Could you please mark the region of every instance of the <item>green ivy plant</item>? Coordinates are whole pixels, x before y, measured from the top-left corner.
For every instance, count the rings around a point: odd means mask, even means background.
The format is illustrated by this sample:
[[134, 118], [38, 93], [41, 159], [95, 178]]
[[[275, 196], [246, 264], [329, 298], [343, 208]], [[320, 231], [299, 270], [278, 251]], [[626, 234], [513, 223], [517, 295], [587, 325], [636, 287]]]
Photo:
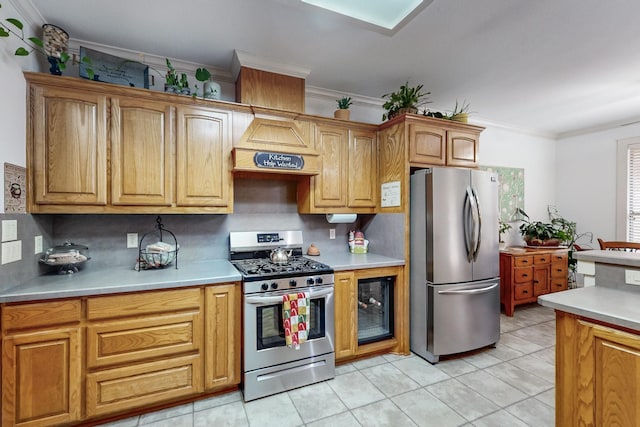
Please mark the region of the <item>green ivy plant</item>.
[[[44, 50], [44, 43], [39, 37], [25, 37], [24, 30], [24, 25], [19, 19], [13, 18], [7, 18], [3, 21], [0, 21], [0, 37], [8, 38], [12, 35], [20, 39], [25, 46], [20, 46], [15, 50], [14, 55], [19, 56], [29, 56], [31, 52], [36, 52], [46, 57], [47, 56]], [[68, 52], [61, 52], [60, 57], [55, 59], [60, 70], [66, 70], [66, 64], [71, 57]], [[85, 56], [80, 60], [84, 63], [89, 66], [93, 65], [91, 59]], [[87, 68], [87, 74], [91, 80], [94, 76], [94, 72], [91, 68]], [[1, 9], [3, 4], [0, 4]]]

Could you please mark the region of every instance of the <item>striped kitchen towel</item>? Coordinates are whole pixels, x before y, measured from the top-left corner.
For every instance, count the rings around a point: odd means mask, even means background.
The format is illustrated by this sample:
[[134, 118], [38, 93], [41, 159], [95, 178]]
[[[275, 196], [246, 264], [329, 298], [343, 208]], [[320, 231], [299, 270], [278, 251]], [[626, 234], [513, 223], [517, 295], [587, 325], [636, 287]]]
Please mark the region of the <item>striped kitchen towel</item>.
[[307, 333], [308, 327], [307, 320], [310, 309], [309, 304], [308, 293], [303, 292], [283, 295], [283, 320], [285, 336], [285, 341], [287, 346], [296, 350], [300, 348], [300, 344], [304, 343], [307, 339]]

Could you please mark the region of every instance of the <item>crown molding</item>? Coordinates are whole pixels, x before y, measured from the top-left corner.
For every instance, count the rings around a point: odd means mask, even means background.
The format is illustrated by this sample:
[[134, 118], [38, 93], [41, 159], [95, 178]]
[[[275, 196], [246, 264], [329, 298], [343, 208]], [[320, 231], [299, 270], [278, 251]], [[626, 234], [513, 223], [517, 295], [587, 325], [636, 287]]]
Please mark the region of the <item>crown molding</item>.
[[263, 57], [243, 51], [235, 50], [232, 62], [231, 73], [235, 81], [237, 78], [241, 67], [246, 67], [274, 73], [281, 74], [304, 79], [310, 74], [310, 70], [302, 67], [290, 64], [286, 64], [277, 60]]

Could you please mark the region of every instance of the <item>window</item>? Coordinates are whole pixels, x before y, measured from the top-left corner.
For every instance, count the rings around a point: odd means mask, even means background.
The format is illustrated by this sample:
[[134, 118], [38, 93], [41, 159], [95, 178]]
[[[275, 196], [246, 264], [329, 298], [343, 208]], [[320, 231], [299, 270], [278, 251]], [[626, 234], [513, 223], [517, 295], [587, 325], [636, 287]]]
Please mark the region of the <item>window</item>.
[[619, 140], [617, 150], [617, 190], [616, 239], [627, 241], [640, 242], [640, 137]]

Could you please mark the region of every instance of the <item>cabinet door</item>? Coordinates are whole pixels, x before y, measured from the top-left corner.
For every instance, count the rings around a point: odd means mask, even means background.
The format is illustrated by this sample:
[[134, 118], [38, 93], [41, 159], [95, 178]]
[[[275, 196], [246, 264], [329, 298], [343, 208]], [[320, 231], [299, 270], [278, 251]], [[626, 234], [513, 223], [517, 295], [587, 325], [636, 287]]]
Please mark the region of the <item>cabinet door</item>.
[[420, 124], [409, 124], [409, 162], [413, 165], [417, 166], [424, 165], [445, 165], [446, 155], [446, 131], [442, 128]]
[[337, 272], [334, 274], [335, 328], [335, 354], [337, 360], [347, 357], [355, 355], [357, 347], [357, 284], [354, 272]]
[[232, 189], [231, 164], [231, 112], [217, 111], [203, 108], [177, 107], [177, 149], [176, 153], [177, 171], [176, 206], [205, 206], [224, 207], [231, 206], [233, 198]]
[[474, 167], [478, 165], [478, 135], [474, 133], [455, 131], [448, 131], [447, 134], [447, 150], [446, 148], [447, 165], [454, 166]]
[[316, 149], [320, 153], [321, 161], [320, 174], [311, 178], [311, 185], [314, 190], [314, 201], [315, 207], [347, 207], [347, 180], [348, 132], [346, 128], [322, 125], [318, 125], [316, 132]]
[[97, 93], [45, 87], [32, 86], [31, 142], [33, 159], [32, 158], [33, 200], [35, 204], [56, 204], [105, 205], [107, 201], [107, 97]]
[[533, 275], [534, 273], [533, 288], [534, 296], [537, 296], [545, 294], [549, 292], [549, 265], [540, 267], [538, 266], [534, 267]]
[[173, 164], [172, 160], [173, 140], [173, 108], [167, 104], [153, 101], [123, 98], [112, 98], [111, 103], [112, 120], [111, 125], [111, 141], [112, 205], [155, 205], [170, 206], [172, 201]]
[[350, 131], [348, 162], [348, 169], [349, 173], [348, 182], [348, 207], [375, 207], [377, 203], [378, 188], [377, 173], [378, 168], [377, 163], [377, 141], [375, 132], [359, 131]]
[[205, 389], [209, 389], [236, 384], [240, 383], [241, 339], [240, 329], [241, 325], [241, 303], [239, 285], [233, 284], [209, 286], [205, 290], [205, 365], [204, 369], [205, 381]]
[[57, 425], [79, 420], [81, 416], [81, 374], [82, 354], [80, 346], [80, 327], [61, 328], [53, 330], [18, 333], [5, 337], [3, 342], [2, 371], [2, 426], [44, 426]]

